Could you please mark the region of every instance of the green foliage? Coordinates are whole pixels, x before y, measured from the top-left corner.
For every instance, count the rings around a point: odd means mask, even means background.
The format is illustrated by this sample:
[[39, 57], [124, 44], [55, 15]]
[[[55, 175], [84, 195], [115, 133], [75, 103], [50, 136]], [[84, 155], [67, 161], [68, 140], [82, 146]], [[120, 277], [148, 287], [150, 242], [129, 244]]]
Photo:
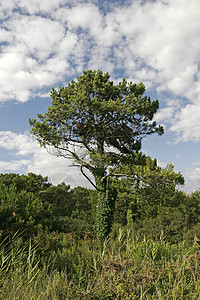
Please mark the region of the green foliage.
[[47, 181], [47, 178], [44, 178], [40, 175], [29, 173], [28, 175], [10, 174], [0, 174], [0, 230], [3, 235], [10, 233], [12, 236], [17, 231], [25, 231], [24, 237], [28, 238], [35, 234], [46, 232], [44, 233], [55, 231], [60, 232], [71, 233], [78, 238], [83, 238], [87, 232], [93, 235], [97, 193], [95, 190], [91, 190], [84, 188], [78, 187], [70, 190], [70, 186], [64, 183], [54, 186]]
[[113, 224], [113, 216], [115, 204], [116, 196], [117, 196], [115, 187], [111, 187], [113, 186], [109, 183], [109, 177], [104, 178], [103, 180], [97, 176], [96, 178], [96, 182], [98, 193], [97, 203], [96, 218], [96, 231], [100, 239], [103, 240], [108, 236], [111, 230], [111, 228]]
[[40, 230], [45, 227], [46, 220], [50, 211], [49, 207], [44, 205], [41, 199], [37, 196], [32, 193], [25, 190], [18, 191], [15, 183], [11, 184], [8, 186], [0, 182], [0, 228], [2, 233], [11, 232], [9, 233], [14, 233], [19, 230], [24, 232], [24, 229], [29, 237], [31, 234], [36, 233]]
[[21, 175], [14, 173], [7, 173], [5, 174], [0, 174], [0, 183], [2, 183], [7, 186], [9, 186], [14, 183], [16, 185], [17, 191], [25, 190], [28, 192], [32, 192], [37, 195], [41, 192], [46, 189], [52, 185], [48, 182], [48, 178], [46, 177], [42, 177], [41, 175], [37, 175], [33, 173], [28, 173], [28, 175]]
[[155, 133], [161, 134], [164, 132], [162, 126], [157, 126], [153, 118], [159, 106], [158, 100], [152, 102], [150, 98], [144, 95], [145, 88], [142, 83], [138, 84], [128, 83], [125, 79], [115, 86], [109, 79], [109, 73], [103, 74], [101, 70], [95, 71], [88, 70], [83, 72], [83, 75], [77, 77], [77, 81], [72, 80], [66, 87], [62, 87], [58, 90], [52, 89], [51, 93], [52, 103], [48, 110], [44, 115], [38, 114], [39, 121], [30, 118], [29, 122], [32, 127], [31, 132], [37, 139], [41, 146], [50, 147], [51, 153], [58, 156], [63, 156], [67, 158], [73, 158], [80, 168], [83, 174], [90, 180], [83, 171], [84, 166], [90, 171], [96, 180], [94, 185], [98, 192], [97, 215], [97, 233], [102, 240], [108, 235], [111, 229], [116, 195], [116, 189], [109, 186], [108, 176], [114, 174], [109, 174], [108, 167], [118, 167], [123, 161], [133, 161], [135, 158], [135, 153], [141, 149], [141, 143], [143, 136]]
[[49, 205], [49, 206], [51, 210], [51, 214], [49, 217], [49, 223], [51, 231], [65, 231], [66, 228], [68, 224], [68, 221], [71, 215], [73, 210], [75, 209], [75, 205], [74, 201], [72, 197], [72, 193], [70, 190], [70, 186], [65, 184], [66, 183], [62, 183], [55, 186], [51, 185], [47, 188], [44, 190], [39, 192], [40, 197], [45, 204]]
[[21, 175], [13, 173], [6, 174], [0, 174], [0, 228], [2, 235], [7, 233], [14, 234], [17, 230], [24, 231], [25, 229], [27, 238], [41, 230], [47, 229], [51, 227], [52, 211], [50, 207], [50, 203], [43, 198], [44, 191], [48, 189], [51, 185], [48, 181], [47, 177], [43, 177], [32, 173], [28, 173], [28, 175]]
[[75, 233], [75, 235], [81, 238], [83, 238], [87, 233], [93, 236], [94, 230], [95, 216], [96, 212], [97, 192], [96, 190], [91, 190], [86, 188], [80, 187], [76, 187], [71, 191], [72, 193], [72, 198], [75, 202], [75, 206], [71, 216], [71, 230], [68, 230], [68, 232]]
[[21, 238], [14, 237], [12, 241], [5, 241], [0, 246], [0, 283], [1, 287], [0, 292], [0, 299], [4, 299], [8, 300], [15, 299], [84, 299], [180, 299], [199, 299], [200, 291], [199, 292], [200, 271], [199, 262], [200, 258], [199, 245], [188, 245], [182, 242], [172, 245], [166, 242], [161, 238], [156, 242], [149, 239], [142, 238], [138, 239], [131, 231], [124, 231], [120, 229], [115, 239], [105, 241], [103, 245], [99, 242], [94, 240], [88, 239], [78, 242], [68, 235], [53, 235], [47, 236], [42, 246], [46, 246], [49, 238], [49, 246], [48, 251], [44, 250], [42, 256], [38, 254], [42, 245], [41, 240], [37, 247], [33, 246], [33, 242], [24, 243]]
[[[126, 170], [144, 178], [139, 183], [131, 177], [118, 180], [107, 177], [110, 181], [110, 187], [117, 187], [119, 191], [118, 196], [115, 214], [115, 223], [109, 239], [105, 239], [103, 244], [100, 240], [94, 238], [93, 230], [95, 215], [95, 206], [98, 205], [97, 191], [78, 187], [71, 190], [64, 183], [54, 187], [46, 182], [45, 187], [41, 184], [32, 191], [27, 191], [26, 185], [17, 185], [25, 177], [11, 175], [17, 182], [9, 181], [9, 173], [4, 177], [5, 181], [0, 183], [1, 215], [1, 224], [4, 228], [3, 233], [14, 231], [8, 238], [1, 242], [0, 249], [0, 299], [125, 299], [199, 299], [200, 293], [199, 289], [200, 275], [199, 263], [200, 259], [199, 240], [200, 208], [200, 195], [199, 191], [189, 195], [176, 190], [176, 183], [184, 182], [182, 176], [174, 173], [172, 165], [164, 169], [158, 168], [155, 161], [138, 153], [138, 163]], [[125, 212], [129, 211], [132, 220], [126, 227], [116, 223], [116, 221], [124, 220], [120, 211], [127, 200]], [[26, 231], [18, 238], [14, 233], [18, 229]], [[46, 212], [48, 206], [50, 210], [50, 217]], [[143, 160], [143, 169], [141, 166]]]
[[[37, 138], [42, 146], [52, 145], [58, 149], [62, 148], [80, 162], [81, 158], [68, 148], [71, 141], [83, 144], [90, 153], [97, 154], [104, 154], [104, 145], [112, 146], [118, 149], [122, 153], [130, 153], [141, 148], [141, 139], [143, 135], [157, 132], [162, 135], [163, 127], [156, 127], [156, 123], [151, 121], [159, 105], [157, 100], [152, 102], [149, 97], [143, 96], [146, 87], [141, 83], [138, 85], [127, 82], [125, 79], [116, 86], [109, 79], [108, 73], [104, 74], [100, 71], [84, 71], [82, 76], [77, 77], [77, 82], [73, 81], [58, 91], [53, 88], [51, 94], [52, 104], [44, 115], [38, 115], [40, 121], [30, 120], [30, 124], [33, 126], [31, 131]], [[95, 161], [93, 166], [97, 167]]]
[[129, 221], [134, 221], [138, 219], [146, 219], [155, 217], [162, 212], [163, 207], [167, 206], [172, 207], [178, 207], [185, 196], [176, 190], [176, 185], [185, 183], [182, 174], [173, 172], [173, 165], [168, 165], [164, 170], [156, 165], [156, 161], [148, 157], [141, 156], [143, 159], [143, 165], [131, 165], [121, 166], [118, 172], [129, 174], [129, 178], [124, 178], [116, 183], [118, 186], [118, 194], [115, 220], [124, 225], [126, 224], [126, 214], [128, 214]]

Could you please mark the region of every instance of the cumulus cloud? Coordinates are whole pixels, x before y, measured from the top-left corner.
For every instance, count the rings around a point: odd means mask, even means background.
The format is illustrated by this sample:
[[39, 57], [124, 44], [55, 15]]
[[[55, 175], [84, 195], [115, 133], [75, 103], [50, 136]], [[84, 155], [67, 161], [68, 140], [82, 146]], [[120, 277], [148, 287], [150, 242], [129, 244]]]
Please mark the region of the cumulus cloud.
[[187, 192], [191, 193], [195, 191], [200, 189], [200, 162], [194, 162], [194, 163], [190, 165], [191, 166], [187, 168], [185, 176], [187, 180], [187, 186], [184, 188], [182, 189], [185, 190]]
[[[0, 7], [2, 14], [6, 12], [9, 16], [1, 23], [0, 40], [3, 44], [0, 59], [1, 72], [0, 95], [1, 102], [15, 97], [18, 101], [26, 101], [36, 94], [32, 92], [47, 86], [51, 86], [63, 81], [67, 76], [71, 78], [77, 73], [81, 72], [83, 68], [101, 68], [107, 70], [117, 77], [123, 72], [125, 76], [136, 81], [143, 81], [149, 89], [155, 88], [159, 91], [169, 91], [180, 96], [188, 97], [190, 101], [195, 102], [200, 88], [199, 79], [200, 25], [199, 13], [200, 7], [199, 0], [195, 0], [188, 4], [185, 0], [167, 1], [147, 1], [143, 3], [139, 1], [111, 4], [108, 11], [103, 12], [96, 2], [82, 1], [52, 0], [28, 1], [22, 0], [17, 3], [13, 0], [3, 2]], [[13, 11], [10, 16], [9, 11]]]
[[30, 1], [22, 0], [18, 0], [17, 2], [14, 0], [9, 0], [7, 1], [2, 1], [0, 4], [0, 14], [1, 20], [6, 19], [11, 15], [13, 14], [13, 11], [19, 10], [23, 12], [23, 13], [36, 14], [52, 14], [52, 12], [63, 4], [67, 2], [63, 0], [41, 0], [43, 1], [38, 0]]
[[200, 140], [200, 130], [199, 123], [200, 109], [200, 105], [188, 104], [183, 108], [176, 114], [176, 118], [173, 123], [173, 124], [170, 129], [170, 131], [175, 132], [178, 136], [176, 140], [176, 142], [183, 141], [192, 141], [196, 142]]
[[[162, 103], [162, 107], [155, 117], [157, 121], [167, 124], [170, 131], [177, 134], [177, 141], [200, 141], [199, 127], [200, 99], [200, 4], [199, 0], [188, 1], [184, 0], [156, 0], [117, 1], [73, 0], [36, 0], [32, 1], [22, 0], [10, 0], [0, 2], [0, 102], [13, 100], [25, 102], [37, 96], [46, 97], [46, 92], [53, 87], [64, 85], [85, 69], [99, 69], [111, 73], [111, 77], [115, 82], [124, 77], [137, 83], [141, 81], [145, 84], [147, 91], [153, 91]], [[26, 134], [14, 136], [7, 132], [5, 136], [1, 135], [1, 147], [12, 147], [8, 151], [14, 151], [18, 157], [17, 162], [18, 166], [25, 166], [25, 161], [21, 160], [22, 155], [32, 155], [33, 159], [27, 166], [39, 172], [43, 165], [42, 174], [49, 170], [48, 161], [50, 156], [35, 145]], [[61, 174], [65, 175], [62, 158], [58, 164], [62, 170]], [[36, 164], [36, 157], [40, 152], [42, 164]], [[18, 139], [24, 147], [21, 147]]]
[[91, 189], [91, 184], [87, 181], [76, 167], [72, 167], [72, 161], [61, 157], [57, 157], [50, 154], [43, 148], [41, 148], [37, 142], [32, 139], [30, 135], [26, 133], [22, 134], [17, 134], [13, 132], [7, 131], [0, 131], [0, 148], [6, 149], [8, 154], [15, 156], [15, 158], [8, 161], [0, 161], [0, 172], [10, 172], [25, 173], [32, 172], [36, 174], [40, 174], [44, 176], [48, 176], [49, 180], [55, 185], [61, 182], [64, 182], [72, 187], [79, 185], [80, 186], [90, 187]]
[[15, 160], [6, 162], [7, 161], [1, 161], [0, 159], [0, 171], [1, 173], [6, 172], [18, 172], [24, 170], [27, 166], [28, 162], [29, 163], [31, 162], [28, 160], [23, 159], [19, 160]]
[[157, 122], [164, 121], [170, 122], [168, 121], [173, 117], [174, 113], [174, 107], [170, 106], [163, 108], [158, 112], [156, 113], [155, 118]]
[[[70, 58], [74, 56], [74, 53], [78, 54], [74, 47], [79, 48], [77, 35], [71, 32], [67, 32], [61, 23], [39, 16], [31, 16], [14, 14], [11, 18], [3, 23], [3, 27], [0, 31], [0, 35], [2, 42], [0, 57], [0, 100], [1, 102], [12, 99], [24, 102], [35, 96], [40, 91], [44, 88], [52, 86], [62, 80], [66, 74], [73, 73], [71, 67]], [[74, 66], [78, 65], [77, 64], [76, 60], [74, 60]], [[7, 41], [5, 37], [7, 32], [8, 34]]]

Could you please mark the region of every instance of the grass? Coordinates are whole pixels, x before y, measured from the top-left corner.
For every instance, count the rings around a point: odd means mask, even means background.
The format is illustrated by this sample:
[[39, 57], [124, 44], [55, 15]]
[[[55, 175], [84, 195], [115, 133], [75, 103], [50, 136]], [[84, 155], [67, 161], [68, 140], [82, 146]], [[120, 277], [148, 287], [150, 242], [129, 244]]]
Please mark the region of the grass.
[[198, 244], [190, 245], [183, 242], [171, 245], [162, 239], [155, 241], [144, 238], [137, 238], [131, 231], [125, 232], [120, 229], [117, 238], [106, 240], [102, 246], [97, 240], [87, 239], [78, 241], [65, 234], [46, 236], [46, 240], [42, 240], [35, 245], [35, 241], [24, 242], [21, 236], [15, 235], [12, 240], [6, 239], [0, 244], [0, 299], [6, 300], [25, 299], [59, 300], [70, 299], [163, 299], [200, 299], [200, 253]]

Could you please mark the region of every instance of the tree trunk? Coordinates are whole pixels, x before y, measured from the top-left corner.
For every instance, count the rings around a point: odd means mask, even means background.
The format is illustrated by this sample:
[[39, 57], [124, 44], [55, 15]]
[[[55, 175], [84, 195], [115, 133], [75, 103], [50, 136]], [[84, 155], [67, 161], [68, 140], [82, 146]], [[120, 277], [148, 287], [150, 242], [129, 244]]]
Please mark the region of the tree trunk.
[[96, 185], [98, 192], [97, 206], [96, 213], [96, 224], [97, 236], [103, 241], [109, 234], [111, 230], [113, 221], [115, 202], [117, 194], [116, 188], [113, 188], [110, 182], [109, 177], [105, 177], [105, 173], [103, 169], [96, 171], [94, 175], [95, 179]]

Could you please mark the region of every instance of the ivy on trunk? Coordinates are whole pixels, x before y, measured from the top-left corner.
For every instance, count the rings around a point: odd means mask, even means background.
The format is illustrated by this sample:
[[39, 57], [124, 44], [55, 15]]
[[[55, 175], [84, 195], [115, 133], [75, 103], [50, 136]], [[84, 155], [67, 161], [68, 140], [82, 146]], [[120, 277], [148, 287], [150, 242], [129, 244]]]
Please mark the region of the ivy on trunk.
[[[98, 191], [98, 196], [96, 216], [97, 224], [97, 233], [102, 240], [108, 235], [111, 229], [116, 196], [116, 189], [112, 186], [110, 176], [114, 176], [113, 171], [119, 167], [122, 163], [133, 163], [136, 154], [141, 148], [141, 143], [144, 136], [156, 133], [161, 134], [164, 132], [162, 126], [158, 126], [153, 119], [154, 115], [159, 108], [159, 104], [158, 100], [153, 101], [145, 95], [145, 88], [142, 83], [134, 84], [125, 80], [115, 85], [110, 81], [108, 72], [104, 74], [101, 70], [96, 71], [88, 70], [78, 77], [76, 81], [72, 80], [66, 87], [62, 87], [58, 90], [52, 89], [51, 93], [52, 103], [48, 110], [44, 115], [38, 114], [38, 120], [34, 119], [29, 119], [32, 134], [37, 138], [38, 142], [54, 155], [73, 159], [76, 166], [80, 167], [82, 173], [92, 184]], [[95, 183], [83, 170], [88, 169], [93, 176]], [[112, 174], [109, 172], [112, 167]]]

